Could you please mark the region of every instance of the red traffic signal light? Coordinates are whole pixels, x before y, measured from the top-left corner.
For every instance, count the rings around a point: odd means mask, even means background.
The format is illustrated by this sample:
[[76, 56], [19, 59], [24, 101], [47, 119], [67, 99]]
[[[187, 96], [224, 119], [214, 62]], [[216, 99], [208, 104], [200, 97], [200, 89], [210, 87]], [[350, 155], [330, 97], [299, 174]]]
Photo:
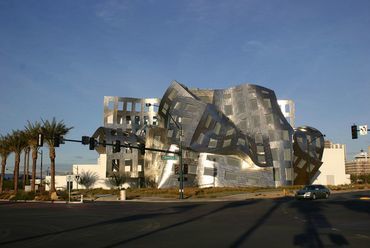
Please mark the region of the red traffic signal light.
[[357, 139], [358, 138], [358, 134], [357, 125], [352, 125], [351, 128], [352, 135], [352, 139]]

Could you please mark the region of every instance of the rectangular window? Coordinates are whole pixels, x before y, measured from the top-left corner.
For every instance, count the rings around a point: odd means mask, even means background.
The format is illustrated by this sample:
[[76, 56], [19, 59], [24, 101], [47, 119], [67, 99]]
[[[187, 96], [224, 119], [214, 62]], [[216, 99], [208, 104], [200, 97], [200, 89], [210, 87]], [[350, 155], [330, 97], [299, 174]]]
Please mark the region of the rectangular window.
[[307, 162], [303, 159], [301, 159], [299, 163], [297, 165], [298, 168], [302, 169], [303, 167], [306, 163]]
[[274, 176], [274, 180], [276, 181], [280, 181], [281, 180], [280, 173], [280, 169], [278, 168], [273, 168]]
[[263, 143], [262, 134], [260, 133], [256, 133], [255, 138], [255, 142], [258, 143]]
[[265, 160], [265, 155], [257, 155], [258, 159], [258, 162], [263, 163], [267, 162]]
[[233, 127], [232, 129], [230, 129], [226, 132], [226, 136], [230, 136], [233, 135], [234, 131]]
[[291, 150], [289, 149], [284, 149], [284, 160], [287, 161], [291, 161]]
[[209, 115], [208, 114], [205, 124], [205, 128], [208, 128], [212, 120], [212, 117]]
[[148, 116], [144, 116], [144, 123], [145, 125], [149, 125], [149, 117]]
[[231, 139], [226, 139], [228, 140], [224, 140], [223, 146], [224, 148], [230, 146], [231, 142]]
[[150, 105], [146, 105], [151, 103], [146, 103], [144, 106], [144, 112], [149, 112], [150, 110]]
[[112, 159], [112, 172], [119, 172], [120, 163], [119, 159]]
[[132, 103], [131, 102], [127, 102], [126, 105], [126, 111], [132, 111]]
[[181, 102], [176, 102], [175, 107], [174, 105], [174, 109], [179, 110], [181, 106]]
[[177, 95], [177, 91], [173, 89], [168, 96], [168, 99], [172, 101]]
[[215, 126], [214, 131], [216, 135], [219, 135], [221, 128], [221, 124], [217, 122]]
[[218, 140], [214, 139], [211, 138], [209, 142], [208, 148], [216, 148], [217, 146], [217, 141]]
[[241, 138], [238, 138], [237, 146], [238, 145], [246, 146], [245, 145], [245, 140]]
[[136, 125], [140, 125], [140, 116], [135, 116], [135, 123]]
[[171, 129], [170, 128], [167, 132], [167, 137], [170, 138], [173, 136], [173, 130]]
[[126, 116], [126, 124], [130, 125], [131, 123], [131, 116]]
[[124, 109], [124, 102], [122, 101], [118, 101], [118, 106], [117, 110], [119, 111], [123, 111]]
[[205, 134], [201, 133], [198, 138], [197, 142], [198, 144], [202, 144], [204, 139], [204, 135]]
[[107, 117], [107, 124], [113, 124], [113, 114], [109, 114]]
[[141, 103], [135, 103], [135, 111], [137, 112], [141, 112]]
[[114, 100], [110, 100], [109, 102], [108, 100], [107, 108], [110, 110], [114, 110]]
[[271, 150], [273, 161], [279, 161], [279, 149], [275, 148], [273, 149], [271, 149]]
[[264, 153], [264, 146], [260, 145], [258, 145], [257, 148], [257, 153]]
[[291, 181], [292, 179], [292, 169], [290, 168], [285, 168], [286, 180]]
[[288, 113], [290, 112], [290, 106], [291, 105], [287, 104], [285, 106], [285, 112]]
[[160, 108], [156, 105], [153, 105], [153, 112], [158, 113], [158, 108]]
[[153, 121], [152, 125], [154, 126], [158, 125], [158, 117], [157, 116], [153, 116]]
[[125, 160], [125, 172], [131, 172], [132, 170], [132, 159], [128, 159], [130, 160]]

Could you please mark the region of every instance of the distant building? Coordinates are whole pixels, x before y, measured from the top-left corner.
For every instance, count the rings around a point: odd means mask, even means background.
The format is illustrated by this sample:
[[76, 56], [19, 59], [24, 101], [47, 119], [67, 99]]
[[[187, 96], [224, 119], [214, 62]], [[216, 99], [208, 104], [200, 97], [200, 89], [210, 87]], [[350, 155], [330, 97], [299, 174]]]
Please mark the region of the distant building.
[[323, 163], [319, 170], [316, 174], [313, 183], [314, 184], [333, 185], [350, 184], [350, 175], [346, 173], [345, 162], [345, 145], [341, 144], [334, 144], [327, 140], [325, 144], [322, 161]]
[[369, 160], [370, 146], [368, 149], [369, 152], [364, 152], [366, 151], [361, 150], [361, 152], [355, 156], [354, 160], [346, 162], [346, 173], [353, 175], [361, 175], [370, 174], [370, 158]]

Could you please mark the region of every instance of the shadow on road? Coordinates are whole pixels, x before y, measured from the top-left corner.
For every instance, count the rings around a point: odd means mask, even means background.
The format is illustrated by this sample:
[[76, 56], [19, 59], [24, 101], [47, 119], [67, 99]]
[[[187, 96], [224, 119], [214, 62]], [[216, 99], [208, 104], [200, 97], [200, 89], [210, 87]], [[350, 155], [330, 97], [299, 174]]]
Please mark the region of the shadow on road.
[[189, 219], [175, 223], [153, 231], [149, 232], [127, 239], [105, 246], [104, 247], [106, 248], [120, 246], [128, 243], [148, 236], [160, 232], [183, 225], [196, 221], [200, 220], [200, 219], [225, 210], [227, 209], [240, 207], [257, 203], [260, 200], [252, 200], [248, 201], [230, 202], [229, 202], [219, 208], [203, 214], [195, 216]]
[[304, 232], [294, 236], [293, 244], [296, 246], [307, 247], [315, 247], [338, 246], [348, 246], [349, 244], [347, 240], [343, 235], [336, 233], [335, 229], [333, 229], [331, 225], [323, 213], [324, 208], [328, 207], [327, 202], [317, 201], [293, 201], [290, 205], [291, 208], [296, 208], [302, 217], [301, 221], [305, 222], [304, 227]]
[[236, 247], [240, 247], [260, 226], [264, 224], [269, 217], [277, 210], [282, 203], [287, 201], [289, 199], [277, 199], [272, 207], [253, 224], [250, 228], [237, 238], [238, 239], [229, 246], [233, 248]]
[[163, 215], [171, 215], [185, 212], [190, 210], [199, 206], [199, 204], [191, 204], [189, 205], [179, 206], [167, 209], [170, 211], [165, 211], [146, 214], [141, 214], [112, 219], [111, 220], [103, 221], [68, 229], [63, 230], [59, 231], [45, 233], [37, 235], [26, 237], [21, 238], [13, 240], [0, 242], [0, 245], [13, 244], [18, 242], [27, 241], [31, 240], [45, 237], [55, 235], [72, 232], [82, 230], [99, 226], [114, 224], [128, 222], [135, 221], [152, 218], [157, 217]]

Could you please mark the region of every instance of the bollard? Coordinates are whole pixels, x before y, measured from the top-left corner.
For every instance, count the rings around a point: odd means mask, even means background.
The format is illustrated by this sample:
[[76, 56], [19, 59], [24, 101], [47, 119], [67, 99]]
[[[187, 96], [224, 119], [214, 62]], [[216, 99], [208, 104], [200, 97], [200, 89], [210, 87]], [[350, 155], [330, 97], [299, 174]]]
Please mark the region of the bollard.
[[125, 201], [126, 199], [126, 191], [125, 190], [121, 190], [120, 193], [120, 199], [121, 201]]
[[83, 203], [83, 195], [81, 193], [80, 203]]

